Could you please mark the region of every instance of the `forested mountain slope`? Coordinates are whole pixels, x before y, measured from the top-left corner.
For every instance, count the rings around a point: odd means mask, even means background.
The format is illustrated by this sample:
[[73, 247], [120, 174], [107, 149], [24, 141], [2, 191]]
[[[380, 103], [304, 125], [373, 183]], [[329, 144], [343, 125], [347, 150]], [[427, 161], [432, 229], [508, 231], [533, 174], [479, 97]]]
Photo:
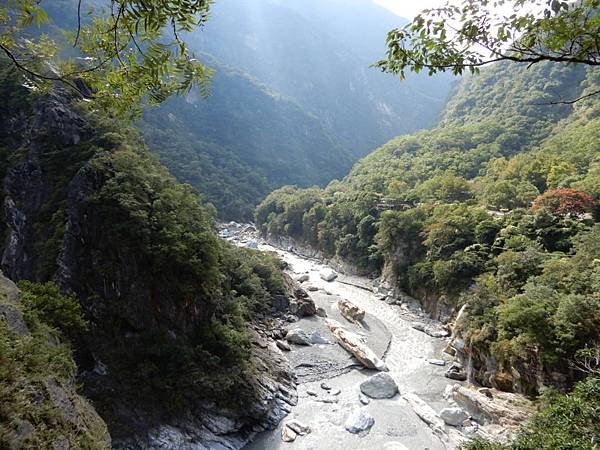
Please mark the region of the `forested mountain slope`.
[[342, 182], [334, 182], [324, 189], [299, 190], [288, 186], [274, 192], [257, 208], [256, 219], [265, 236], [287, 235], [321, 250], [325, 257], [341, 259], [368, 273], [381, 273], [396, 287], [418, 298], [429, 313], [448, 320], [464, 303], [468, 307], [458, 326], [466, 343], [473, 379], [485, 385], [534, 394], [544, 383], [564, 387], [579, 376], [567, 363], [583, 346], [599, 341], [598, 252], [597, 243], [600, 227], [596, 223], [600, 193], [600, 102], [596, 95], [570, 105], [554, 105], [550, 102], [572, 99], [597, 90], [600, 82], [598, 70], [547, 64], [527, 67], [507, 64], [497, 65], [463, 81], [447, 107], [442, 124], [436, 129], [394, 139], [359, 162]]
[[[290, 387], [291, 379], [284, 364], [271, 359], [269, 351], [251, 347], [251, 325], [260, 311], [270, 318], [272, 298], [286, 293], [278, 261], [254, 251], [235, 248], [217, 238], [212, 217], [190, 185], [179, 184], [146, 148], [137, 132], [129, 125], [76, 102], [59, 86], [47, 93], [27, 90], [15, 68], [1, 68], [0, 93], [4, 103], [0, 112], [0, 176], [2, 180], [1, 265], [3, 274], [20, 284], [23, 299], [11, 282], [0, 276], [0, 395], [2, 399], [0, 448], [107, 448], [110, 444], [105, 421], [115, 448], [156, 448], [165, 438], [184, 447], [210, 444], [240, 447], [259, 429], [278, 423], [282, 413], [278, 406], [282, 398], [271, 395], [281, 384]], [[102, 419], [76, 391], [77, 383]], [[255, 371], [256, 357], [261, 360], [262, 373]], [[224, 407], [228, 418], [221, 424]]]
[[285, 184], [295, 184], [302, 187], [325, 184], [346, 174], [355, 160], [393, 136], [435, 125], [445, 102], [452, 79], [449, 75], [432, 78], [412, 75], [401, 85], [396, 78], [369, 67], [383, 54], [386, 32], [404, 21], [368, 0], [341, 1], [335, 0], [287, 1], [271, 0], [234, 0], [217, 2], [211, 8], [211, 18], [203, 28], [185, 36], [187, 42], [215, 71], [211, 96], [204, 100], [195, 92], [183, 99], [173, 99], [159, 108], [146, 111], [141, 126], [147, 144], [180, 180], [190, 183], [205, 194], [221, 218], [247, 220], [253, 207], [270, 191]]
[[349, 2], [334, 0], [284, 1], [278, 0], [235, 0], [227, 2], [215, 2], [212, 8], [211, 18], [203, 30], [187, 37], [191, 47], [210, 54], [222, 63], [248, 73], [273, 90], [293, 99], [306, 111], [315, 115], [331, 135], [353, 155], [361, 156], [377, 145], [395, 135], [433, 125], [444, 104], [452, 77], [411, 76], [407, 83], [399, 86], [395, 77], [383, 74], [370, 67], [384, 52], [386, 34], [393, 27], [401, 24], [405, 21], [368, 0], [353, 0]]
[[146, 141], [180, 181], [192, 184], [216, 207], [219, 217], [226, 219], [251, 220], [255, 203], [276, 187], [286, 184], [296, 184], [300, 186], [325, 185], [332, 179], [343, 177], [351, 167], [351, 157], [326, 131], [317, 118], [307, 113], [293, 101], [269, 90], [247, 75], [213, 63], [217, 71], [212, 80], [211, 96], [205, 99], [196, 92], [168, 100], [157, 110], [147, 110], [139, 124]]

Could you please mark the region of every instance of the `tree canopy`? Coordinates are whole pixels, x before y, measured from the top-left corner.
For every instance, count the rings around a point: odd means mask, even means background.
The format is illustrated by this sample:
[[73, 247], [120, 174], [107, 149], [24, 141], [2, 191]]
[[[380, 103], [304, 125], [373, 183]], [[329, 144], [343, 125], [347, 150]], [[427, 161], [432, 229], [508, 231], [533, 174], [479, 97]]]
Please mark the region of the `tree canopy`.
[[205, 23], [208, 16], [210, 0], [113, 0], [101, 3], [82, 0], [9, 0], [0, 7], [0, 60], [8, 61], [21, 71], [31, 89], [39, 89], [51, 82], [60, 82], [69, 86], [85, 98], [94, 100], [100, 106], [109, 107], [121, 112], [135, 111], [139, 100], [159, 103], [174, 93], [182, 93], [198, 85], [207, 94], [211, 72], [190, 50], [179, 35]]
[[[600, 33], [600, 0], [579, 0], [572, 2], [556, 0], [542, 0], [534, 2], [523, 0], [466, 0], [458, 6], [449, 2], [443, 7], [425, 10], [404, 27], [390, 31], [387, 40], [387, 58], [375, 64], [384, 71], [399, 75], [403, 79], [407, 70], [419, 72], [425, 69], [431, 75], [447, 70], [459, 76], [466, 71], [477, 72], [479, 68], [494, 62], [503, 61], [532, 64], [545, 61], [596, 66], [600, 65], [600, 43], [597, 38]], [[597, 91], [586, 95], [599, 94]]]

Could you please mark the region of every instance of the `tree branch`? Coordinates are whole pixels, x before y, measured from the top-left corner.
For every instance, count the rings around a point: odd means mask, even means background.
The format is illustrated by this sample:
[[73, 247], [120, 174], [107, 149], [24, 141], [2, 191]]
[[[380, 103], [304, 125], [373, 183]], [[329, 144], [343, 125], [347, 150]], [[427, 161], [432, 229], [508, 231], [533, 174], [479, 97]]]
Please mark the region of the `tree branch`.
[[73, 47], [77, 47], [79, 40], [81, 29], [81, 8], [82, 0], [78, 0], [77, 13], [77, 30], [76, 37], [74, 42]]
[[93, 97], [84, 92], [71, 82], [62, 77], [57, 77], [44, 75], [33, 71], [29, 69], [21, 63], [18, 60], [10, 50], [2, 44], [0, 44], [0, 48], [8, 57], [19, 70], [35, 78], [51, 81], [57, 81], [62, 83], [68, 86], [72, 89], [78, 93], [84, 98], [93, 98]]
[[581, 100], [597, 95], [600, 95], [600, 90], [598, 90], [571, 100], [555, 101], [546, 103], [534, 104], [537, 106], [560, 105], [561, 104], [567, 105], [570, 105], [580, 101]]

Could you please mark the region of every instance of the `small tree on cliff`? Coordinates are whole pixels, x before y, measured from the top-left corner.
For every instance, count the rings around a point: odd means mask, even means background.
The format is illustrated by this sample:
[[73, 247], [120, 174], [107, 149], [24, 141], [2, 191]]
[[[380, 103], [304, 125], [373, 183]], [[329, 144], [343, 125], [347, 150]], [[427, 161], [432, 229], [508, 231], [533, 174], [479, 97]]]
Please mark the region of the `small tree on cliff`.
[[533, 209], [546, 209], [557, 215], [561, 216], [580, 217], [586, 213], [590, 212], [596, 207], [597, 203], [592, 197], [584, 192], [570, 188], [559, 188], [550, 190], [539, 196], [535, 199], [532, 205]]

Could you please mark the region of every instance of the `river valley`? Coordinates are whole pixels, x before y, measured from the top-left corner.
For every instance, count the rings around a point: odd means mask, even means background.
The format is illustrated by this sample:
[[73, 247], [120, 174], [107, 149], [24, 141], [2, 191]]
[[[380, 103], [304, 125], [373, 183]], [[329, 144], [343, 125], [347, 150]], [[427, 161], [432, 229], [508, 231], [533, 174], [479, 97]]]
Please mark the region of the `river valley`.
[[[443, 392], [456, 383], [443, 375], [453, 358], [443, 352], [448, 339], [433, 337], [414, 328], [415, 321], [427, 322], [427, 318], [415, 306], [391, 304], [377, 289], [377, 282], [367, 278], [340, 274], [332, 281], [325, 281], [319, 274], [328, 267], [318, 261], [251, 240], [249, 245], [256, 246], [262, 251], [275, 252], [287, 263], [287, 273], [294, 278], [303, 280], [302, 285], [323, 314], [302, 318], [288, 329], [300, 328], [310, 334], [316, 332], [330, 343], [307, 346], [290, 344], [291, 350], [286, 353], [298, 378], [298, 403], [277, 429], [261, 433], [246, 449], [251, 450], [272, 450], [284, 448], [308, 450], [327, 449], [335, 450], [364, 449], [427, 449], [434, 450], [456, 447], [462, 436], [455, 428], [446, 426], [436, 414], [453, 403]], [[364, 339], [366, 344], [384, 361], [399, 390], [399, 394], [390, 399], [368, 399], [360, 392], [360, 384], [378, 372], [366, 369], [337, 344], [326, 324], [331, 319], [338, 321]], [[348, 432], [344, 425], [349, 416], [360, 408], [374, 418], [374, 425], [368, 430], [355, 434]], [[337, 305], [338, 299], [346, 299], [365, 311], [365, 317], [361, 324], [351, 324], [340, 315]], [[294, 419], [311, 428], [307, 435], [298, 435], [293, 442], [283, 442], [282, 429], [287, 421]], [[232, 238], [240, 245], [249, 244], [243, 237], [236, 236]]]

